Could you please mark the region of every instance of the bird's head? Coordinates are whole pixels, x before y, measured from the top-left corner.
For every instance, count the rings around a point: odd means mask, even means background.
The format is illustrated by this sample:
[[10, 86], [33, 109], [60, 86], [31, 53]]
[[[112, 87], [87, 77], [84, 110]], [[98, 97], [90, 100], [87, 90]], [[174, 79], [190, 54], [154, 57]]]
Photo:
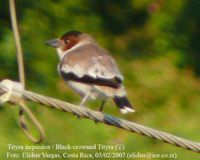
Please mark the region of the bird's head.
[[76, 46], [80, 46], [78, 45], [86, 43], [93, 41], [93, 39], [90, 35], [77, 31], [70, 31], [65, 33], [61, 36], [61, 37], [57, 39], [53, 39], [46, 41], [46, 44], [52, 47], [57, 48], [58, 53], [61, 58], [67, 51], [68, 51]]
[[78, 44], [81, 39], [81, 36], [79, 36], [83, 34], [82, 33], [78, 31], [72, 31], [64, 33], [61, 37], [57, 39], [53, 39], [46, 41], [46, 44], [50, 46], [55, 48], [59, 48], [63, 51], [67, 51], [68, 50], [77, 44]]

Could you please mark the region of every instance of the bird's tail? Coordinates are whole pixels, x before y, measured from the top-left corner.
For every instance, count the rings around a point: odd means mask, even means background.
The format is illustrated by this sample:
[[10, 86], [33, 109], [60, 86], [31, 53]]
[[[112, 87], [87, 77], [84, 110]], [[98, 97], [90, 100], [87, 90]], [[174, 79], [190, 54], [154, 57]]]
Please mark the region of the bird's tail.
[[121, 112], [125, 114], [129, 112], [135, 112], [135, 111], [125, 95], [123, 96], [115, 96], [113, 99], [115, 103], [120, 109]]

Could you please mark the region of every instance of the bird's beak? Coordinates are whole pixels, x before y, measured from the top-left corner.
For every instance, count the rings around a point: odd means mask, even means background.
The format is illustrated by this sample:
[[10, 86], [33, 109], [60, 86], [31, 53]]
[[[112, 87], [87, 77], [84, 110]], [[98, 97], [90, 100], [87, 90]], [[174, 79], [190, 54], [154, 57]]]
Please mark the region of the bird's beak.
[[46, 41], [46, 44], [52, 47], [56, 48], [60, 47], [60, 43], [59, 39], [54, 39]]

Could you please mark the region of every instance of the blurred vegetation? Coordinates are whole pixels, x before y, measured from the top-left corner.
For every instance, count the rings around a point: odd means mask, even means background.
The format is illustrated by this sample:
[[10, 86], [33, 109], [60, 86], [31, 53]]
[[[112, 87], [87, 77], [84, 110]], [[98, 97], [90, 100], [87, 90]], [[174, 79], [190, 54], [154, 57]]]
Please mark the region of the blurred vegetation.
[[[197, 141], [200, 141], [200, 127], [199, 123], [200, 107], [200, 83], [199, 79], [200, 71], [200, 20], [200, 0], [181, 0], [177, 1], [171, 0], [62, 0], [41, 0], [37, 2], [33, 0], [17, 0], [17, 11], [24, 54], [27, 85], [28, 89], [50, 96], [56, 97], [75, 104], [79, 104], [80, 98], [72, 91], [67, 87], [61, 78], [57, 75], [57, 68], [58, 59], [55, 50], [45, 45], [45, 41], [52, 38], [59, 37], [62, 33], [72, 30], [77, 30], [91, 34], [96, 38], [99, 43], [110, 51], [115, 58], [125, 78], [125, 84], [130, 100], [135, 106], [137, 112], [133, 114], [121, 115], [117, 109], [111, 101], [108, 102], [104, 112], [146, 125], [155, 128]], [[79, 120], [74, 116], [34, 104], [30, 104], [31, 108], [43, 125], [46, 132], [46, 138], [43, 144], [60, 144], [82, 145], [98, 143], [109, 144], [124, 143], [126, 147], [126, 152], [139, 152], [144, 153], [148, 152], [159, 153], [178, 153], [178, 159], [185, 160], [196, 160], [200, 158], [199, 154], [184, 150], [167, 144], [111, 127], [99, 124], [95, 124], [88, 120]], [[0, 19], [1, 23], [0, 28], [0, 79], [8, 78], [16, 80], [18, 79], [17, 67], [14, 42], [11, 27], [7, 0], [0, 0]], [[28, 145], [33, 145], [24, 135], [18, 125], [18, 108], [6, 105], [0, 108], [1, 125], [0, 130], [0, 157], [5, 158], [5, 154], [8, 150], [7, 144]], [[93, 109], [97, 109], [100, 102], [89, 102], [88, 106]], [[63, 151], [54, 151], [58, 153]]]

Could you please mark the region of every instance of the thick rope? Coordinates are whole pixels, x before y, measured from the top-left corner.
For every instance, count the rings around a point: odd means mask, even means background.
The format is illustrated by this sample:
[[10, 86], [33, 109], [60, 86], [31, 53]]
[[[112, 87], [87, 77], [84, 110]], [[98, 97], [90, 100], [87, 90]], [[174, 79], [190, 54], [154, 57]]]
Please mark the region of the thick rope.
[[[20, 126], [24, 132], [31, 141], [35, 143], [38, 143], [44, 140], [44, 133], [43, 129], [40, 124], [32, 113], [28, 109], [24, 101], [19, 104], [21, 104], [24, 106], [19, 105], [19, 122]], [[22, 50], [20, 37], [17, 22], [15, 4], [15, 0], [9, 0], [10, 12], [11, 21], [14, 37], [16, 49], [18, 66], [18, 70], [19, 78], [20, 82], [25, 89], [25, 76], [23, 58], [23, 54]], [[24, 115], [24, 111], [26, 112], [30, 119], [36, 127], [38, 130], [40, 134], [40, 138], [38, 139], [32, 136], [28, 128], [27, 129], [26, 120]]]
[[[30, 91], [25, 90], [23, 91], [15, 91], [20, 93], [23, 99], [34, 102], [54, 108], [62, 111], [71, 113], [79, 116], [85, 118], [93, 120], [96, 122], [100, 122], [105, 124], [110, 125], [127, 130], [133, 132], [137, 133], [141, 135], [153, 138], [170, 144], [196, 152], [200, 153], [200, 143], [184, 139], [165, 132], [159, 131], [139, 124], [122, 119], [114, 117], [110, 115], [104, 114], [100, 112], [90, 110], [90, 109], [84, 107], [78, 106], [52, 98], [35, 93]], [[8, 91], [8, 89], [0, 83], [0, 93], [4, 93]]]

